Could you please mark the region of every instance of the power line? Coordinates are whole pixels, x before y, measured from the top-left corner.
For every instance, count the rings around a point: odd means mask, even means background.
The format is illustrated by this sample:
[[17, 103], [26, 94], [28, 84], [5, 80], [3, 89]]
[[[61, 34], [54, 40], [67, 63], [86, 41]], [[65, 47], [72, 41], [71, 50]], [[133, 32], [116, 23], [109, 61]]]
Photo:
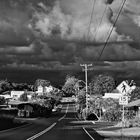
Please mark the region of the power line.
[[100, 60], [101, 56], [102, 56], [103, 52], [107, 45], [111, 35], [116, 24], [119, 17], [121, 13], [125, 3], [127, 0], [124, 0], [122, 3], [122, 5], [117, 16], [113, 25], [109, 34], [103, 47], [100, 54], [99, 55], [98, 59], [96, 60]]
[[[93, 17], [94, 13], [95, 6], [96, 2], [96, 0], [93, 0], [93, 5], [90, 18], [89, 26], [88, 26], [87, 39], [90, 39], [89, 38], [90, 30]], [[88, 41], [89, 40], [87, 40], [87, 41]]]
[[102, 21], [103, 19], [107, 9], [107, 3], [106, 6], [103, 12], [103, 14], [97, 28], [96, 29], [95, 34], [93, 39], [95, 42], [96, 36], [98, 33], [100, 25], [101, 27]]

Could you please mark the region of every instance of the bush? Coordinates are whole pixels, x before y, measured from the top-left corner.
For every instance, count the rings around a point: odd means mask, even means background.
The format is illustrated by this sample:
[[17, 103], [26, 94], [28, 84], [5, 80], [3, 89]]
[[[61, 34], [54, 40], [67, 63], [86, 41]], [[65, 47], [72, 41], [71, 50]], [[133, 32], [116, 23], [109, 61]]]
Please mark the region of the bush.
[[136, 117], [133, 119], [129, 120], [129, 127], [140, 127], [140, 118]]
[[109, 122], [115, 121], [116, 122], [121, 121], [122, 116], [122, 112], [120, 110], [112, 109], [107, 111], [106, 111], [102, 117], [103, 120], [106, 121], [111, 121]]

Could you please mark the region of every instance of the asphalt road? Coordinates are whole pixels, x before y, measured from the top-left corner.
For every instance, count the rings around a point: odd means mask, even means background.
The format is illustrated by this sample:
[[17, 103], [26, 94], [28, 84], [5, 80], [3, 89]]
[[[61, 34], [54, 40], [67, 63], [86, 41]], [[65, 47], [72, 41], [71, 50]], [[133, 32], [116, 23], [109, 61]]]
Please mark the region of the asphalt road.
[[29, 120], [27, 121], [31, 123], [30, 124], [20, 128], [8, 130], [9, 131], [4, 131], [0, 132], [0, 140], [45, 140], [90, 140], [103, 140], [103, 138], [94, 130], [101, 128], [101, 127], [105, 127], [110, 124], [103, 122], [96, 122], [95, 124], [91, 122], [79, 121], [76, 117], [76, 113], [74, 107], [76, 105], [72, 104], [64, 104], [61, 113], [53, 115], [52, 117], [48, 118], [41, 118], [33, 120]]

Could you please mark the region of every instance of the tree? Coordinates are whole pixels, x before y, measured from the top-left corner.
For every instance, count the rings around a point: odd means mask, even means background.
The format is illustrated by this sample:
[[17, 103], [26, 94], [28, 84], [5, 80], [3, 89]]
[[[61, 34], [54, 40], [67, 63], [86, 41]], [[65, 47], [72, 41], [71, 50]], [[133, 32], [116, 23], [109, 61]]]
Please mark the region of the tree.
[[27, 93], [23, 93], [20, 97], [19, 100], [22, 101], [28, 101]]
[[12, 89], [12, 83], [7, 80], [1, 80], [0, 83], [0, 92], [3, 92], [8, 91]]
[[110, 92], [114, 89], [115, 85], [115, 82], [113, 77], [108, 75], [99, 75], [93, 79], [92, 80], [90, 84], [91, 88], [90, 87], [92, 94], [103, 95], [108, 92]]
[[63, 85], [62, 89], [66, 94], [66, 96], [71, 96], [75, 94], [75, 85], [78, 80], [78, 79], [73, 76], [67, 76], [66, 79], [64, 86]]
[[134, 101], [138, 99], [140, 99], [140, 87], [137, 87], [131, 92], [130, 97], [130, 101]]
[[3, 105], [6, 101], [4, 97], [0, 97], [0, 105]]

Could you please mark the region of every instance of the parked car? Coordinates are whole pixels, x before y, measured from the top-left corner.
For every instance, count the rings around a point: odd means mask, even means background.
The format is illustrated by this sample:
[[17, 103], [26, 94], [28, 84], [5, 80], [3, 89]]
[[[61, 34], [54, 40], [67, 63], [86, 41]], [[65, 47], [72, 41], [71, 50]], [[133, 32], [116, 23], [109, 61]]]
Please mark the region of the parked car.
[[60, 104], [56, 106], [55, 105], [52, 111], [53, 112], [60, 112], [62, 109], [62, 105]]

